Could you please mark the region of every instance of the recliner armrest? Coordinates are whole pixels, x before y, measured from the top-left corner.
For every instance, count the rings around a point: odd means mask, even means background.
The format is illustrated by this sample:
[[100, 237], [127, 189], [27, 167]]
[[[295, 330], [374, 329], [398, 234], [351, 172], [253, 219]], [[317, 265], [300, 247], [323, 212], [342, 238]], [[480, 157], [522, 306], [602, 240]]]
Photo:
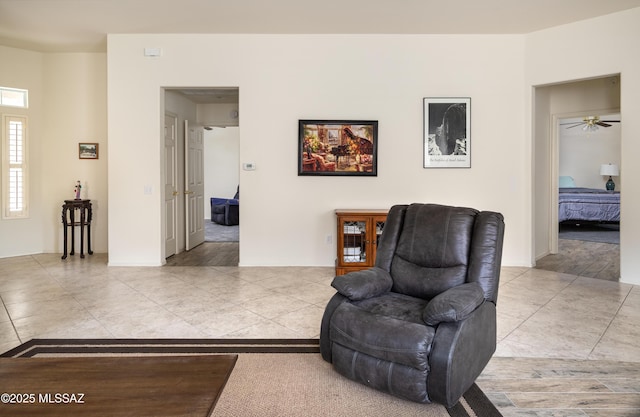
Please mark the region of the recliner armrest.
[[365, 270], [351, 272], [334, 278], [331, 285], [341, 294], [351, 300], [356, 301], [375, 297], [390, 291], [393, 283], [392, 279], [389, 273], [381, 268], [373, 267], [373, 268]]
[[479, 284], [474, 282], [460, 285], [449, 289], [439, 294], [429, 301], [423, 312], [423, 319], [427, 325], [433, 326], [443, 322], [454, 322], [463, 320], [466, 318], [484, 302], [484, 292]]

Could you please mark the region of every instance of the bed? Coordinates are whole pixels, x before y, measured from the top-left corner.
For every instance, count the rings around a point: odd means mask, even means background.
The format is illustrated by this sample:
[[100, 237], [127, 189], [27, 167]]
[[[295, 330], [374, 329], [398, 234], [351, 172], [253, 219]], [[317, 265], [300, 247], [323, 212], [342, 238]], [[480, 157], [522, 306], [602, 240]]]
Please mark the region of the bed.
[[576, 185], [561, 180], [559, 191], [559, 222], [569, 221], [596, 222], [620, 222], [620, 191], [609, 191], [602, 189], [598, 189], [569, 186], [567, 185]]

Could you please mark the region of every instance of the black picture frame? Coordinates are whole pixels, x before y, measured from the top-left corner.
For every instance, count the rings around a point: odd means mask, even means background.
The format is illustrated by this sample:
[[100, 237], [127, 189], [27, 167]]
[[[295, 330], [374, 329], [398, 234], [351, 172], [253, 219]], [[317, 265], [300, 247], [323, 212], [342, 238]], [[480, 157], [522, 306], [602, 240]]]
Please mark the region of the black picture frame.
[[298, 127], [298, 176], [377, 176], [378, 121], [366, 120], [299, 120]]
[[424, 122], [423, 129], [424, 134], [423, 141], [423, 168], [471, 168], [471, 101], [470, 97], [456, 98], [427, 98], [423, 99]]

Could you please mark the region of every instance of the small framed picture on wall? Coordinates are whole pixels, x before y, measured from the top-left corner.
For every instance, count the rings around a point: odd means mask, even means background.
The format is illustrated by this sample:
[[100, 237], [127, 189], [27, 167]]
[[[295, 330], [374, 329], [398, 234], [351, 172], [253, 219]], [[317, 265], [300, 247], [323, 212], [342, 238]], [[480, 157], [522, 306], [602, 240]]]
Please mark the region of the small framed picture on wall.
[[79, 159], [99, 159], [99, 143], [92, 143], [80, 142], [79, 145]]

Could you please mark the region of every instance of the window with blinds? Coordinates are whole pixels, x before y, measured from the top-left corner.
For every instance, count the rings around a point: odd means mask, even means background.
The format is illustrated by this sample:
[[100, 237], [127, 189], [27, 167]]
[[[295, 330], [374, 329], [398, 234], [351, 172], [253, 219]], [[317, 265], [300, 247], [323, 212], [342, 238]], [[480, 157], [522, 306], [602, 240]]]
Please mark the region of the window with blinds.
[[26, 117], [5, 115], [3, 118], [3, 162], [2, 166], [3, 186], [3, 219], [28, 217], [27, 186], [27, 140], [26, 133], [27, 121]]

